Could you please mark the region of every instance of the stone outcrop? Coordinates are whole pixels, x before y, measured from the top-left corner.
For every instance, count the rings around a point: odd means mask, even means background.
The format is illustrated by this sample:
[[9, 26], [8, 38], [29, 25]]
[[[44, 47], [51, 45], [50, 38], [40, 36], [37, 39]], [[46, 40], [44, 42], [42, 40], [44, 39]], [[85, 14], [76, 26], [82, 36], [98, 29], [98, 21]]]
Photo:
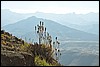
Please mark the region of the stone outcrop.
[[34, 66], [34, 56], [30, 54], [24, 52], [20, 52], [10, 51], [1, 50], [1, 66]]

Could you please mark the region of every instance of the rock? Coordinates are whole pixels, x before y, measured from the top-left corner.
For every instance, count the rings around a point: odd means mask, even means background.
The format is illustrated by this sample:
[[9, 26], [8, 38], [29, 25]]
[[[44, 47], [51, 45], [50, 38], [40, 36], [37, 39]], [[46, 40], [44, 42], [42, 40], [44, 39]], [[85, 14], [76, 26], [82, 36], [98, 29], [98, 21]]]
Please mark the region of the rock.
[[34, 66], [34, 56], [30, 54], [23, 52], [19, 52], [11, 51], [7, 51], [1, 50], [1, 66]]

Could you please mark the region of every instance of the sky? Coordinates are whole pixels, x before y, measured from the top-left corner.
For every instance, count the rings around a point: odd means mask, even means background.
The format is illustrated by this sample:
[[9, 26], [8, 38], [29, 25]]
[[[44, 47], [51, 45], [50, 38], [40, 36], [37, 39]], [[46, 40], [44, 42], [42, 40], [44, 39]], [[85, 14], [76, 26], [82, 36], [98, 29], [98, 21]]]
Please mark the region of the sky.
[[14, 12], [21, 13], [31, 13], [40, 12], [49, 13], [64, 14], [69, 13], [73, 13], [73, 12], [77, 14], [85, 14], [91, 12], [99, 13], [99, 1], [1, 1], [1, 9], [9, 9]]

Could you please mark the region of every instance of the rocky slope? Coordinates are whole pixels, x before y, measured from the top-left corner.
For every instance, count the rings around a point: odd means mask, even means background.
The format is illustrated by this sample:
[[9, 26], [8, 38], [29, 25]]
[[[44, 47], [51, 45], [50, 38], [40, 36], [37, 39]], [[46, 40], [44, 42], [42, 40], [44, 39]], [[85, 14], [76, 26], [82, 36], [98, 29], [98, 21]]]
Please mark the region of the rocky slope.
[[[34, 62], [34, 56], [33, 56], [30, 54], [21, 52], [9, 51], [2, 50], [1, 53], [1, 65], [4, 66], [34, 66], [35, 65]], [[33, 59], [33, 60], [32, 61], [32, 59]]]
[[51, 47], [41, 44], [33, 44], [25, 42], [25, 41], [14, 36], [11, 35], [13, 34], [8, 34], [10, 33], [4, 31], [3, 29], [1, 32], [1, 66], [61, 66], [54, 58], [53, 60], [52, 54], [53, 56], [53, 52]]

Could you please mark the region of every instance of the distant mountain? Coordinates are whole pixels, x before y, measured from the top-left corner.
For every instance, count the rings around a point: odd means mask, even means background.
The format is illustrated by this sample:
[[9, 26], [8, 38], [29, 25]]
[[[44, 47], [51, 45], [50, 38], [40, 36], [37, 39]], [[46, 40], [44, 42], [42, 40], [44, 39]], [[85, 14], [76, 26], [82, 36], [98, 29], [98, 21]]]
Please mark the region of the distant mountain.
[[[68, 24], [74, 24], [79, 25], [92, 24], [99, 24], [99, 13], [95, 13], [91, 12], [86, 14], [78, 14], [72, 13], [62, 14], [58, 14], [48, 13], [37, 12], [33, 14], [35, 15], [34, 16], [41, 18], [48, 19], [55, 21], [59, 23], [67, 25]], [[91, 24], [91, 22], [92, 22], [92, 23]]]
[[34, 26], [36, 25], [41, 21], [43, 21], [46, 27], [47, 27], [47, 31], [53, 36], [54, 39], [56, 36], [61, 40], [66, 40], [64, 41], [69, 40], [90, 40], [88, 41], [93, 40], [98, 40], [99, 38], [97, 35], [88, 33], [78, 30], [65, 26], [53, 21], [45, 19], [39, 18], [33, 16], [31, 17], [30, 17], [26, 19], [16, 22], [17, 23], [7, 25], [1, 28], [13, 34], [14, 35], [25, 38], [25, 37], [30, 38], [34, 38], [35, 39], [38, 37], [35, 38], [33, 37], [37, 35], [35, 35]]
[[32, 16], [32, 14], [22, 14], [13, 12], [8, 9], [1, 9], [1, 26], [3, 26], [9, 24], [14, 23], [18, 21], [26, 18], [30, 16]]
[[[87, 14], [77, 14], [73, 13], [63, 14], [59, 14], [47, 13], [37, 12], [33, 14], [35, 15], [34, 16], [41, 18], [52, 20], [57, 22], [63, 25], [65, 25], [69, 27], [81, 30], [87, 32], [99, 35], [99, 32], [98, 34], [99, 31], [99, 27], [98, 29], [99, 25], [99, 13], [95, 13], [91, 12]], [[91, 26], [92, 28], [91, 29], [93, 30], [90, 30], [90, 28]], [[81, 27], [83, 28], [80, 28]]]
[[41, 12], [31, 13], [24, 14], [18, 13], [13, 12], [8, 9], [1, 9], [1, 25], [2, 27], [8, 24], [14, 23], [26, 18], [30, 17], [31, 16], [36, 16], [36, 17], [45, 19], [52, 20], [63, 25], [76, 29], [87, 32], [92, 33], [98, 35], [100, 34], [98, 33], [99, 31], [99, 13], [95, 13], [91, 12], [86, 14], [78, 14], [72, 13], [64, 14], [60, 14], [46, 13]]
[[99, 35], [99, 24], [93, 24], [81, 25], [70, 24], [69, 27], [79, 30], [90, 33], [94, 34]]

